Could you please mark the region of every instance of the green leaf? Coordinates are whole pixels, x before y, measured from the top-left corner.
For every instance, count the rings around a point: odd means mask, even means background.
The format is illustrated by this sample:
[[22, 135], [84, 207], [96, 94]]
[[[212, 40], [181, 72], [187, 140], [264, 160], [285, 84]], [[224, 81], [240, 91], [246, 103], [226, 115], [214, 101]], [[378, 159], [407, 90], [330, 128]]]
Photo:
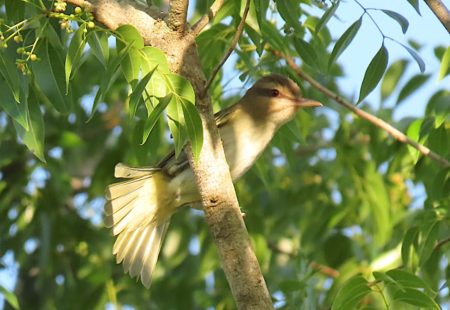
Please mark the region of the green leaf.
[[417, 0], [407, 0], [410, 4], [415, 9], [419, 16], [420, 15], [421, 15], [419, 7], [419, 1]]
[[324, 13], [316, 27], [315, 32], [315, 33], [319, 33], [322, 28], [326, 25], [332, 16], [334, 16], [335, 13], [338, 7], [339, 7], [340, 1], [336, 1], [338, 2], [334, 2], [330, 8]]
[[269, 0], [254, 0], [255, 9], [257, 21], [260, 28], [262, 27], [263, 20], [267, 19], [266, 18], [266, 14], [269, 4]]
[[411, 270], [414, 270], [416, 266], [416, 262], [417, 256], [416, 247], [418, 235], [419, 232], [417, 227], [412, 227], [405, 233], [404, 238], [402, 243], [401, 254], [402, 259], [404, 266]]
[[366, 280], [361, 276], [355, 276], [348, 280], [341, 288], [338, 292], [335, 298], [332, 306], [332, 310], [341, 310], [354, 309], [363, 297], [370, 293], [371, 291]]
[[91, 113], [89, 120], [93, 117], [95, 111], [98, 105], [103, 99], [105, 93], [107, 93], [112, 85], [118, 77], [121, 71], [117, 70], [120, 64], [131, 48], [133, 46], [129, 44], [126, 48], [122, 49], [116, 57], [110, 59], [110, 63], [108, 65], [106, 73], [104, 74], [98, 90], [95, 97]]
[[176, 74], [166, 74], [165, 77], [167, 82], [167, 86], [171, 92], [173, 92], [175, 96], [191, 102], [191, 103], [195, 103], [195, 94], [193, 89], [191, 85], [188, 80], [181, 76]]
[[303, 32], [302, 27], [299, 20], [300, 18], [301, 12], [300, 3], [299, 3], [295, 1], [276, 1], [276, 3], [277, 9], [280, 15], [287, 24], [298, 32]]
[[410, 79], [401, 90], [397, 99], [397, 105], [399, 104], [405, 99], [418, 89], [429, 79], [430, 75], [425, 75], [419, 74]]
[[427, 290], [427, 291], [431, 291], [431, 290], [428, 284], [423, 280], [414, 274], [403, 270], [398, 269], [394, 269], [386, 272], [386, 273], [390, 278], [394, 280], [403, 288], [423, 288]]
[[424, 293], [415, 289], [407, 288], [405, 289], [396, 291], [393, 295], [393, 300], [399, 301], [413, 305], [421, 307], [436, 309], [440, 309], [439, 305], [430, 297]]
[[79, 67], [79, 62], [81, 58], [86, 42], [86, 37], [85, 32], [86, 28], [86, 24], [83, 23], [74, 34], [70, 43], [65, 63], [65, 71], [66, 91], [66, 95], [69, 91], [69, 82], [72, 74], [74, 74], [73, 69]]
[[16, 123], [15, 124], [16, 131], [23, 142], [33, 154], [43, 162], [45, 162], [44, 151], [44, 123], [42, 114], [36, 97], [33, 91], [30, 91], [28, 101], [29, 105], [28, 132]]
[[119, 27], [115, 30], [116, 36], [119, 38], [118, 43], [125, 45], [132, 45], [135, 49], [140, 49], [144, 47], [144, 41], [142, 37], [136, 28], [128, 24]]
[[382, 9], [381, 11], [382, 11], [387, 15], [393, 19], [401, 26], [403, 34], [404, 32], [405, 34], [409, 26], [409, 22], [405, 17], [398, 13], [390, 10], [386, 10]]
[[21, 100], [19, 103], [15, 101], [13, 95], [4, 81], [0, 78], [0, 107], [3, 108], [6, 113], [26, 130], [29, 130], [28, 123], [28, 115], [27, 100]]
[[160, 49], [153, 47], [149, 46], [145, 46], [145, 47], [139, 50], [144, 60], [142, 64], [142, 70], [146, 73], [153, 69], [154, 67], [158, 66], [158, 70], [162, 73], [170, 73], [170, 72], [166, 56]]
[[[422, 143], [424, 139], [420, 139], [420, 131], [423, 123], [423, 119], [417, 119], [414, 121], [409, 125], [406, 133], [408, 137], [417, 142]], [[408, 145], [407, 147], [415, 162], [419, 159], [420, 155], [420, 153], [417, 149], [413, 147]]]
[[0, 73], [4, 78], [9, 88], [13, 95], [16, 102], [20, 103], [20, 82], [19, 71], [11, 60], [2, 52], [0, 52]]
[[0, 293], [5, 299], [9, 304], [9, 305], [15, 309], [20, 309], [18, 300], [16, 295], [8, 290], [2, 285], [0, 285]]
[[105, 68], [107, 68], [107, 64], [109, 60], [109, 54], [108, 35], [102, 32], [96, 31], [90, 31], [87, 37], [87, 41], [91, 49], [93, 54], [100, 62]]
[[450, 71], [450, 47], [448, 47], [445, 52], [442, 58], [440, 67], [438, 80], [442, 80]]
[[52, 47], [46, 42], [37, 49], [36, 53], [41, 56], [41, 61], [32, 62], [32, 69], [36, 84], [42, 94], [44, 94], [54, 107], [58, 111], [64, 114], [70, 111], [71, 105], [71, 95], [65, 95], [65, 77], [64, 58], [56, 49]]
[[144, 76], [138, 83], [130, 95], [129, 106], [129, 113], [131, 118], [133, 118], [141, 101], [142, 101], [142, 95], [147, 85], [153, 74], [157, 68], [156, 66], [155, 68]]
[[164, 97], [159, 99], [159, 102], [150, 113], [144, 125], [143, 136], [141, 144], [144, 144], [148, 138], [159, 118], [170, 102], [172, 98], [173, 94], [168, 94], [168, 95]]
[[294, 38], [294, 46], [296, 50], [304, 62], [313, 67], [318, 67], [317, 59], [318, 59], [317, 55], [314, 50], [314, 49], [309, 43], [304, 40], [300, 38]]
[[383, 44], [380, 49], [374, 57], [366, 70], [360, 90], [360, 94], [359, 96], [358, 103], [365, 99], [370, 92], [375, 88], [380, 81], [387, 67], [388, 61], [388, 51]]
[[285, 40], [281, 35], [277, 28], [276, 28], [274, 24], [268, 21], [263, 21], [262, 27], [261, 29], [263, 36], [269, 43], [272, 48], [276, 50], [280, 51], [284, 53], [286, 52], [286, 47]]
[[434, 247], [437, 241], [439, 236], [440, 222], [436, 221], [437, 222], [432, 223], [423, 236], [424, 238], [419, 251], [419, 259], [420, 265], [424, 265], [433, 253], [434, 249]]
[[399, 81], [402, 75], [404, 74], [407, 62], [404, 60], [398, 60], [391, 65], [386, 72], [383, 78], [381, 86], [381, 97], [382, 101], [389, 97], [392, 93], [397, 87]]
[[422, 74], [425, 70], [425, 63], [418, 53], [416, 51], [409, 47], [403, 44], [401, 44], [408, 52], [414, 59], [418, 65], [421, 72]]
[[329, 59], [328, 65], [329, 69], [333, 63], [334, 64], [336, 60], [343, 52], [349, 45], [352, 41], [357, 33], [362, 23], [362, 18], [360, 18], [349, 27], [336, 42]]
[[188, 101], [183, 100], [182, 105], [184, 117], [186, 124], [187, 136], [191, 143], [192, 152], [193, 152], [194, 159], [198, 160], [203, 143], [203, 133], [202, 122], [200, 117], [198, 111], [193, 103]]

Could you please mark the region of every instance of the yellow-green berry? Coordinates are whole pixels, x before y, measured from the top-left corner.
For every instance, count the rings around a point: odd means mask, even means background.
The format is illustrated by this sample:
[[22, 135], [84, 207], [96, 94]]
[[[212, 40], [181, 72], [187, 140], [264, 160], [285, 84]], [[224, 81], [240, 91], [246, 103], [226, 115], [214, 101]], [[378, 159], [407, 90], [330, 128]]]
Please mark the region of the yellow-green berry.
[[91, 29], [95, 28], [95, 23], [91, 21], [87, 23], [87, 27]]
[[74, 11], [76, 13], [74, 14], [78, 14], [82, 13], [82, 11], [81, 7], [76, 7]]
[[31, 62], [32, 61], [36, 61], [37, 59], [37, 55], [35, 54], [31, 54], [30, 57]]

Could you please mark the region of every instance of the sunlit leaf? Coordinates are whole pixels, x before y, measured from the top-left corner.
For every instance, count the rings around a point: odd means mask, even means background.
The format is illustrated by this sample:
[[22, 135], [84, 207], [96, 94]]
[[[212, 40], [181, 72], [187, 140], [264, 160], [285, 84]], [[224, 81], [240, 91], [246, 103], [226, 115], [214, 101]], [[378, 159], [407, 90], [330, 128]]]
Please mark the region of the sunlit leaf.
[[388, 52], [384, 45], [382, 45], [378, 52], [371, 61], [364, 75], [363, 81], [361, 85], [359, 98], [357, 102], [359, 103], [366, 98], [369, 93], [377, 86], [381, 79], [387, 67], [388, 61]]
[[0, 293], [5, 299], [12, 308], [16, 309], [20, 309], [18, 300], [16, 295], [12, 292], [8, 290], [2, 285], [0, 285]]
[[441, 63], [440, 69], [439, 71], [439, 75], [438, 79], [441, 80], [450, 72], [450, 47], [448, 47], [445, 52], [442, 58]]
[[329, 59], [328, 66], [330, 68], [332, 64], [334, 64], [336, 60], [350, 44], [356, 35], [362, 23], [362, 18], [360, 18], [349, 27], [336, 42]]

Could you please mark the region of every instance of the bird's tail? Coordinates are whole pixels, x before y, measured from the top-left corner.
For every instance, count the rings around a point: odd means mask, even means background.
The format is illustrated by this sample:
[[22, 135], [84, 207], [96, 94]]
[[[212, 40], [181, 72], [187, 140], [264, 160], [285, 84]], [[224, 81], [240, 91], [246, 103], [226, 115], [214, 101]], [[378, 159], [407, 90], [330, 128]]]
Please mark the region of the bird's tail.
[[152, 278], [152, 273], [156, 264], [163, 240], [170, 222], [171, 216], [175, 210], [172, 202], [174, 197], [168, 191], [168, 179], [159, 169], [151, 168], [131, 168], [119, 163], [115, 169], [115, 177], [130, 179], [115, 184], [109, 185], [106, 191], [107, 202], [104, 209], [106, 226], [112, 228], [113, 234], [117, 237], [113, 249], [117, 263], [123, 262], [124, 272], [129, 272], [130, 276], [140, 278], [145, 287], [149, 288]]

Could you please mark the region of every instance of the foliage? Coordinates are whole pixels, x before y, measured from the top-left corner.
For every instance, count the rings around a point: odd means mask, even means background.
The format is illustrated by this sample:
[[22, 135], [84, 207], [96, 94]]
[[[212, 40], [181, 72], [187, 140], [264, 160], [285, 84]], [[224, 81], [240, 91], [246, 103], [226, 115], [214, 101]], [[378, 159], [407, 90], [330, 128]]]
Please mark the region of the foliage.
[[[90, 13], [61, 2], [0, 0], [0, 248], [5, 256], [12, 256], [19, 266], [13, 293], [0, 285], [0, 292], [14, 308], [66, 308], [68, 304], [88, 309], [113, 304], [156, 309], [233, 308], [233, 302], [211, 238], [198, 211], [183, 209], [173, 219], [150, 292], [130, 279], [114, 261], [111, 251], [113, 239], [103, 226], [101, 217], [104, 188], [113, 181], [113, 167], [118, 162], [146, 166], [156, 163], [173, 146], [178, 154], [188, 139], [197, 155], [203, 142], [200, 119], [194, 106], [195, 96], [191, 85], [182, 77], [169, 72], [165, 54], [146, 45], [133, 26], [122, 26], [113, 33], [96, 24]], [[302, 85], [306, 97], [318, 99], [335, 111], [300, 112], [295, 120], [280, 130], [273, 142], [254, 167], [236, 186], [248, 229], [270, 290], [278, 308], [345, 309], [353, 307], [405, 309], [421, 307], [436, 308], [450, 300], [447, 286], [450, 194], [450, 171], [391, 138], [383, 131], [335, 106], [330, 99], [305, 85], [267, 49], [275, 49], [301, 60], [302, 68], [338, 93], [336, 79], [343, 75], [338, 57], [353, 45], [362, 24], [374, 21], [371, 9], [362, 8], [362, 13], [337, 40], [333, 41], [327, 22], [339, 11], [339, 2], [279, 1], [258, 0], [253, 2], [237, 51], [235, 70], [243, 81], [268, 72], [280, 72], [290, 76]], [[393, 96], [400, 89], [396, 106], [373, 109], [362, 103], [363, 108], [394, 124], [414, 139], [450, 160], [450, 89], [439, 90], [428, 100], [424, 117], [392, 121], [396, 108], [429, 79], [419, 50], [403, 42], [406, 59], [389, 64], [386, 40], [393, 40], [380, 30], [382, 37], [381, 47], [370, 62], [360, 86], [359, 103], [381, 82], [382, 101]], [[205, 74], [209, 74], [225, 53], [240, 17], [243, 3], [232, 0], [225, 3], [211, 26], [197, 38]], [[214, 100], [224, 107], [238, 98], [225, 95], [219, 80], [210, 87]], [[440, 64], [439, 79], [449, 74], [449, 48], [435, 48]], [[381, 10], [406, 32], [410, 22], [397, 12]], [[413, 60], [422, 71], [404, 83], [405, 69]], [[207, 1], [196, 1], [194, 19], [207, 10]], [[418, 12], [418, 1], [409, 1]]]

